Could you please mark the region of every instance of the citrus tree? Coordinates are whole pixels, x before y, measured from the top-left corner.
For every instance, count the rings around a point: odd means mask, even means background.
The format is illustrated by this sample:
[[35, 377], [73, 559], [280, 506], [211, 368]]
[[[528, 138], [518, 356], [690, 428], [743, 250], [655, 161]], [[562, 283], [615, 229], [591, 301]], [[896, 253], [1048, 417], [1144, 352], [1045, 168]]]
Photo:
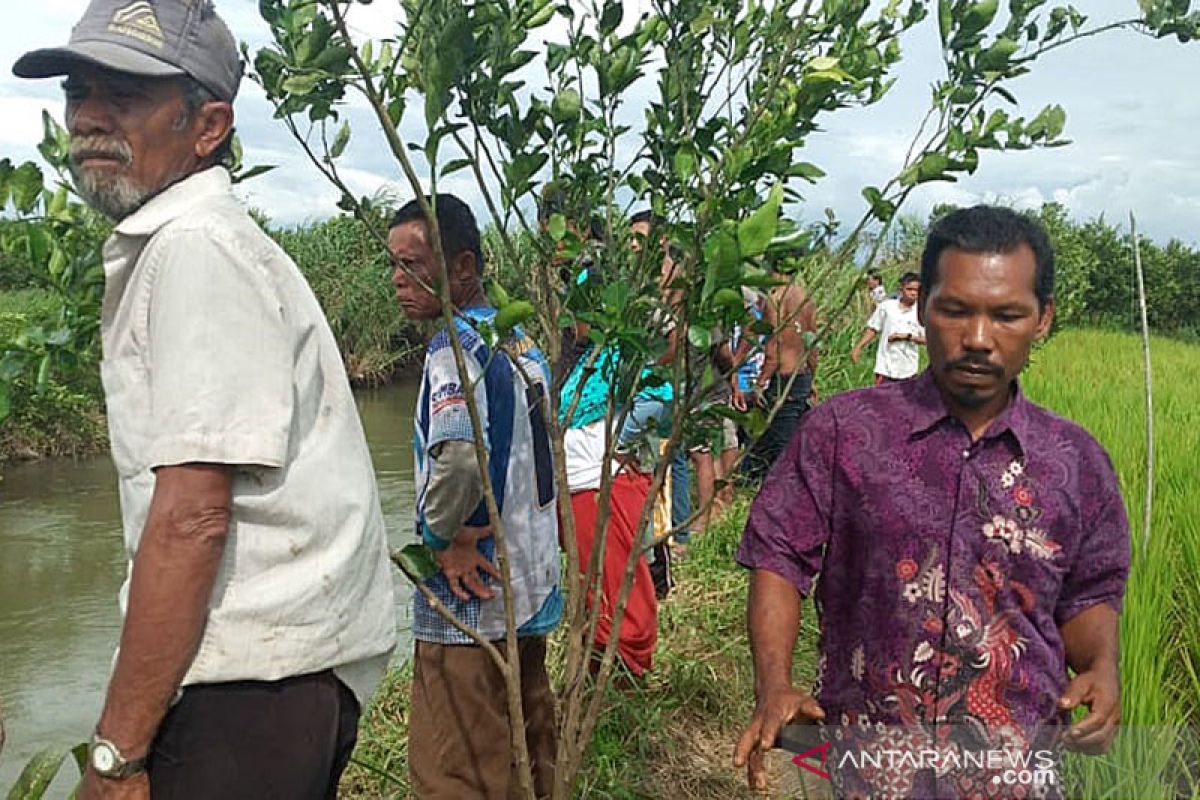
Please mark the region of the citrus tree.
[[[706, 357], [720, 332], [739, 325], [763, 335], [741, 301], [741, 289], [776, 286], [779, 272], [801, 272], [826, 311], [824, 326], [808, 343], [816, 348], [858, 286], [841, 280], [842, 296], [830, 297], [835, 273], [844, 274], [870, 233], [869, 263], [886, 240], [887, 228], [916, 185], [970, 176], [987, 153], [1064, 145], [1065, 109], [1057, 104], [1030, 111], [1021, 108], [1010, 85], [1046, 53], [1121, 27], [1188, 42], [1200, 30], [1200, 16], [1186, 0], [1140, 0], [1126, 18], [1095, 24], [1073, 6], [1035, 0], [893, 0], [654, 0], [634, 19], [620, 0], [398, 0], [393, 30], [366, 35], [353, 22], [366, 0], [259, 0], [274, 41], [253, 55], [255, 78], [316, 169], [343, 193], [339, 206], [356, 213], [385, 247], [370, 198], [356, 197], [342, 175], [351, 135], [379, 137], [426, 213], [443, 279], [437, 283], [445, 323], [453, 320], [436, 217], [427, 199], [454, 172], [469, 176], [494, 225], [494, 255], [522, 280], [490, 292], [500, 311], [490, 340], [498, 348], [516, 323], [531, 327], [557, 365], [561, 331], [585, 322], [592, 341], [617, 355], [607, 417], [618, 430], [638, 390], [669, 382], [674, 388], [668, 447], [709, 434], [730, 410], [705, 400], [716, 383], [727, 379]], [[901, 168], [862, 188], [862, 217], [808, 229], [782, 219], [785, 205], [803, 203], [805, 186], [825, 177], [821, 166], [805, 159], [805, 144], [826, 118], [842, 109], [876, 103], [888, 93], [903, 57], [901, 35], [922, 24], [936, 26], [944, 65]], [[585, 604], [586, 590], [598, 591], [611, 486], [612, 434], [607, 437], [594, 552], [578, 553], [565, 472], [559, 408], [574, 406], [556, 390], [544, 411], [553, 438], [568, 571], [565, 656], [555, 798], [570, 797], [612, 671], [617, 637], [610, 637], [595, 681], [586, 680], [587, 656], [602, 604]], [[505, 540], [486, 466], [487, 453], [472, 393], [467, 391], [479, 468], [495, 530], [509, 629], [506, 655], [477, 637], [504, 673], [522, 789], [531, 797]], [[653, 246], [631, 249], [628, 213], [650, 208], [673, 263], [663, 288], [663, 250]], [[420, 589], [433, 561], [415, 545], [395, 558]], [[619, 630], [639, 553], [628, 560], [612, 625]], [[354, 133], [345, 116], [350, 102], [366, 107], [375, 124]], [[761, 431], [769, 413], [734, 414], [749, 432]], [[669, 468], [665, 458], [654, 466], [651, 499], [661, 491]], [[470, 386], [462, 347], [449, 325], [461, 379]], [[641, 529], [650, 528], [652, 500], [641, 513]], [[658, 364], [670, 341], [677, 343], [671, 362]]]

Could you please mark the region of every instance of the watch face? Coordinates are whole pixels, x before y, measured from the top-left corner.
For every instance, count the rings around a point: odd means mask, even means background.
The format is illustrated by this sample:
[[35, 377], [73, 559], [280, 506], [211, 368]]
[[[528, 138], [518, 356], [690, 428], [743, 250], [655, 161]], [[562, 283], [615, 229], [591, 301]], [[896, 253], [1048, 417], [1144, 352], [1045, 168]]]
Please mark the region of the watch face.
[[116, 757], [110, 748], [100, 745], [93, 750], [92, 757], [92, 764], [96, 771], [103, 773], [113, 770], [116, 766]]

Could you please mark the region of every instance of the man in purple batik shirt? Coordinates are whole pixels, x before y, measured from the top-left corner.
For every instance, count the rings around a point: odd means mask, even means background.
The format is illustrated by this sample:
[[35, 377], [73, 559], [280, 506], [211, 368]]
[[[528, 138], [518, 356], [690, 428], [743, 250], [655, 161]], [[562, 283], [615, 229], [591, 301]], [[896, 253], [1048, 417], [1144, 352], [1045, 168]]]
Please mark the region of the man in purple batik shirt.
[[[755, 665], [756, 711], [734, 754], [737, 766], [747, 765], [751, 786], [765, 787], [763, 756], [784, 724], [823, 721], [828, 730], [892, 731], [904, 748], [940, 747], [948, 730], [967, 731], [980, 746], [1027, 750], [1058, 736], [1072, 709], [1083, 704], [1090, 712], [1060, 737], [1065, 746], [1094, 754], [1109, 749], [1119, 721], [1118, 618], [1130, 562], [1128, 522], [1108, 455], [1084, 429], [1029, 402], [1016, 383], [1033, 343], [1048, 333], [1053, 313], [1053, 253], [1045, 233], [1035, 222], [1010, 210], [981, 206], [949, 214], [932, 229], [923, 257], [919, 309], [927, 334], [930, 367], [914, 380], [840, 394], [808, 413], [755, 499], [737, 560], [752, 571], [747, 616]], [[881, 796], [1031, 796], [1031, 787], [997, 786], [994, 773], [875, 770], [836, 769], [831, 777], [839, 794]], [[821, 623], [819, 676], [813, 696], [791, 687], [791, 671], [802, 597], [812, 591]]]

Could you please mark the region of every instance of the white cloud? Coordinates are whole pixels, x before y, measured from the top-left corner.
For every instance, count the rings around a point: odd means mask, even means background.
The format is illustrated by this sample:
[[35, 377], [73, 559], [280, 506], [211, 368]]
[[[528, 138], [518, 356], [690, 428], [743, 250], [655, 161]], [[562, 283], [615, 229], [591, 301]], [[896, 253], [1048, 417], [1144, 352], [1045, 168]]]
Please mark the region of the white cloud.
[[[925, 213], [938, 202], [969, 203], [996, 197], [1021, 206], [1055, 199], [1078, 216], [1125, 219], [1130, 208], [1138, 213], [1141, 226], [1153, 236], [1199, 241], [1200, 189], [1200, 104], [1185, 101], [1182, 91], [1196, 76], [1197, 47], [1122, 33], [1097, 37], [1051, 54], [1014, 85], [1022, 113], [1031, 114], [1046, 103], [1061, 102], [1068, 110], [1067, 134], [1075, 143], [1066, 149], [1004, 154], [985, 153], [978, 173], [956, 184], [925, 184], [912, 194], [908, 212]], [[856, 218], [864, 208], [860, 187], [884, 182], [898, 168], [929, 98], [928, 85], [941, 71], [933, 25], [928, 25], [904, 41], [906, 58], [891, 96], [874, 108], [840, 112], [822, 119], [826, 131], [815, 136], [801, 157], [821, 165], [830, 175], [816, 187], [801, 187], [809, 199], [803, 215], [816, 218], [827, 205], [844, 218]], [[307, 161], [273, 113], [259, 88], [247, 81], [238, 100], [238, 126], [251, 162], [280, 164], [276, 171], [246, 184], [245, 193], [274, 219], [292, 223], [334, 213], [337, 194]], [[41, 107], [62, 113], [56, 81], [19, 81], [0, 69], [0, 157], [33, 158], [41, 130]], [[347, 176], [355, 190], [367, 193], [383, 185], [398, 185], [403, 196], [410, 194], [361, 100], [353, 99], [344, 111], [355, 124], [355, 135], [346, 155]], [[39, 0], [36, 14], [26, 14], [0, 29], [0, 65], [7, 67], [27, 48], [62, 43], [88, 0]], [[252, 51], [268, 42], [268, 29], [258, 16], [256, 0], [215, 0], [236, 35], [248, 41]], [[351, 23], [355, 30], [379, 37], [396, 33], [394, 1], [353, 6]], [[635, 86], [620, 121], [640, 127], [642, 107], [656, 92], [652, 75]], [[484, 218], [484, 204], [465, 173], [458, 173], [442, 187], [462, 193]], [[532, 37], [530, 48], [565, 39], [565, 25], [558, 19]], [[626, 27], [650, 7], [650, 0], [626, 0]], [[1110, 3], [1094, 0], [1078, 4], [1086, 14], [1114, 13]], [[420, 136], [419, 110], [414, 109], [404, 133]], [[544, 80], [530, 72], [526, 91], [542, 92]], [[427, 168], [419, 157], [415, 168], [424, 173]]]
[[0, 144], [7, 152], [10, 148], [31, 150], [42, 137], [42, 126], [41, 117], [43, 109], [49, 109], [54, 115], [59, 112], [43, 99], [0, 92], [0, 118], [5, 122], [0, 127]]

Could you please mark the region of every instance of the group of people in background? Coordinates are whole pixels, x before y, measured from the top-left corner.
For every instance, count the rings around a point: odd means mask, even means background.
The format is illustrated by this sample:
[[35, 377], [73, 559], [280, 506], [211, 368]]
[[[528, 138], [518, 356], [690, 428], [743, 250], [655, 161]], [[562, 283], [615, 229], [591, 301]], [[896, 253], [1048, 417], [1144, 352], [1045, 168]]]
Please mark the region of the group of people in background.
[[[359, 716], [384, 674], [397, 640], [391, 567], [374, 470], [335, 338], [295, 263], [258, 228], [230, 190], [233, 104], [244, 68], [235, 40], [207, 0], [93, 0], [66, 46], [27, 52], [13, 68], [22, 78], [64, 76], [72, 171], [81, 197], [116, 223], [104, 252], [103, 381], [129, 561], [120, 642], [79, 798], [332, 798], [355, 744]], [[1087, 432], [1029, 403], [1016, 384], [1033, 342], [1047, 334], [1052, 320], [1054, 261], [1044, 230], [1013, 212], [981, 206], [946, 216], [931, 232], [920, 275], [904, 274], [893, 299], [874, 284], [875, 309], [851, 358], [877, 338], [876, 387], [840, 395], [809, 412], [818, 353], [816, 307], [801, 283], [780, 272], [766, 292], [746, 294], [747, 319], [760, 318], [771, 332], [715, 331], [694, 361], [716, 376], [699, 405], [773, 410], [767, 431], [750, 445], [740, 471], [761, 486], [737, 559], [752, 571], [749, 620], [758, 705], [735, 756], [761, 786], [764, 752], [787, 721], [838, 721], [846, 728], [965, 719], [982, 736], [1028, 746], [1036, 729], [1085, 704], [1092, 712], [1067, 732], [1069, 743], [1103, 750], [1119, 722], [1118, 613], [1129, 566], [1128, 527], [1111, 463]], [[641, 257], [659, 261], [661, 354], [630, 365], [619, 347], [597, 345], [582, 324], [566, 330], [558, 372], [520, 326], [497, 342], [485, 334], [497, 318], [484, 290], [479, 227], [466, 202], [445, 193], [433, 200], [440, 240], [435, 242], [424, 199], [409, 201], [392, 217], [387, 237], [396, 301], [410, 320], [443, 319], [441, 289], [454, 307], [453, 330], [440, 325], [428, 343], [415, 414], [416, 536], [438, 567], [415, 591], [408, 757], [412, 791], [423, 800], [509, 797], [516, 781], [506, 683], [490, 649], [509, 657], [502, 566], [516, 629], [525, 735], [537, 797], [550, 795], [557, 747], [555, 699], [546, 667], [547, 637], [563, 617], [564, 581], [600, 608], [594, 652], [611, 643], [632, 677], [653, 668], [659, 599], [670, 589], [668, 535], [685, 540], [691, 517], [699, 533], [727, 498], [741, 442], [731, 419], [667, 452], [656, 444], [691, 411], [672, 386], [643, 381], [631, 398], [612, 398], [619, 371], [649, 373], [685, 348], [673, 248], [652, 214], [634, 216], [630, 240]], [[801, 597], [812, 590], [824, 609], [820, 691], [815, 698], [790, 685]], [[580, 574], [561, 574], [561, 548], [575, 546], [585, 564], [607, 516], [599, 591], [587, 594]], [[671, 508], [661, 524], [646, 524], [652, 463], [669, 458]], [[554, 418], [565, 428], [567, 486], [556, 483], [550, 430]], [[561, 266], [565, 287], [605, 279], [597, 262]], [[937, 796], [938, 775], [920, 775], [896, 796]], [[633, 588], [621, 626], [614, 625], [620, 584], [632, 566]], [[838, 790], [877, 795], [871, 775], [847, 775]], [[569, 491], [576, 540], [566, 542], [557, 498]], [[953, 791], [983, 797], [987, 784], [971, 775]], [[927, 336], [931, 368], [913, 381]], [[497, 564], [497, 529], [502, 526], [507, 558]], [[696, 470], [696, 505], [691, 504], [688, 461]]]
[[895, 296], [888, 296], [879, 272], [873, 271], [868, 274], [867, 284], [874, 307], [863, 333], [851, 351], [851, 359], [855, 364], [861, 360], [863, 349], [878, 339], [874, 372], [876, 385], [910, 378], [917, 374], [920, 362], [919, 347], [925, 344], [925, 331], [918, 316], [917, 303], [921, 287], [920, 275], [906, 271], [900, 278]]

